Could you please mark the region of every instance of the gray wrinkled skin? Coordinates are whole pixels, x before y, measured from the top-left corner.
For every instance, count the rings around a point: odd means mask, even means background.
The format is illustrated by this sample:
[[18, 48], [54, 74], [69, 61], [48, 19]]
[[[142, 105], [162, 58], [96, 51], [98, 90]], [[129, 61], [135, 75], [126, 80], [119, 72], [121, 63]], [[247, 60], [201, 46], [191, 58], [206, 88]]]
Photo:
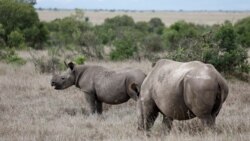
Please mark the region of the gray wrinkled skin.
[[113, 71], [110, 70], [101, 66], [81, 65], [76, 65], [72, 63], [68, 64], [69, 69], [64, 73], [60, 75], [54, 75], [51, 81], [51, 85], [55, 87], [55, 89], [60, 90], [65, 89], [73, 85], [81, 89], [85, 94], [86, 101], [88, 102], [91, 113], [95, 113], [102, 114], [102, 103], [113, 104], [119, 104], [123, 103], [127, 101], [131, 98], [137, 101], [139, 94], [140, 88], [143, 81], [146, 76], [141, 70], [137, 69], [129, 68]]
[[153, 126], [154, 122], [157, 117], [159, 112], [163, 114], [163, 121], [165, 133], [166, 132], [170, 131], [173, 120], [185, 120], [197, 117], [200, 119], [203, 124], [209, 127], [213, 126], [215, 123], [215, 119], [219, 112], [221, 108], [223, 103], [226, 99], [228, 94], [228, 88], [227, 84], [225, 80], [213, 66], [209, 64], [205, 64], [201, 62], [195, 61], [184, 63], [163, 59], [158, 61], [155, 65], [153, 69], [147, 76], [142, 84], [139, 98], [137, 102], [138, 116], [138, 129], [148, 131]]

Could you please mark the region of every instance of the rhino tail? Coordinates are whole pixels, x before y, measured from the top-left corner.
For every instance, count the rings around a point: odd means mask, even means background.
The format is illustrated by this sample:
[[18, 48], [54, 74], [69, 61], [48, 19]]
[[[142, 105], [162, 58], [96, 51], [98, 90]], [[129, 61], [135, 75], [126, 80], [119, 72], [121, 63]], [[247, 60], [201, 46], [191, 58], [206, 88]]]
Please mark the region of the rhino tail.
[[130, 98], [131, 98], [136, 101], [137, 101], [137, 100], [139, 97], [140, 89], [137, 83], [134, 81], [127, 78], [125, 81], [125, 83], [126, 91]]
[[214, 106], [212, 110], [212, 115], [216, 116], [218, 115], [220, 110], [222, 106], [222, 105], [226, 99], [228, 95], [228, 90], [229, 92], [227, 84], [225, 80], [222, 76], [219, 75], [217, 80], [218, 82], [218, 91], [216, 97]]
[[135, 100], [136, 102], [139, 97], [140, 90], [139, 89], [139, 88], [137, 84], [133, 82], [133, 83], [128, 84], [127, 92], [130, 97], [131, 98]]
[[218, 80], [219, 85], [221, 93], [221, 102], [223, 103], [226, 99], [228, 95], [229, 89], [225, 79], [221, 76], [217, 76], [219, 77]]

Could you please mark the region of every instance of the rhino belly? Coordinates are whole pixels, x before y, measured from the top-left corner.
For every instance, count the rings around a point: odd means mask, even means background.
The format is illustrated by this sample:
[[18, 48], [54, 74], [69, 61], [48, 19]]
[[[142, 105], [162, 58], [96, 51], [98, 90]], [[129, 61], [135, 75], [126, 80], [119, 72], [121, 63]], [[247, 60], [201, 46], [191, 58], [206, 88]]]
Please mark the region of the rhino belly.
[[124, 91], [120, 90], [116, 90], [112, 89], [114, 90], [97, 91], [96, 96], [97, 94], [97, 99], [102, 102], [109, 104], [120, 104], [125, 102], [129, 100], [130, 98], [127, 94], [125, 90]]

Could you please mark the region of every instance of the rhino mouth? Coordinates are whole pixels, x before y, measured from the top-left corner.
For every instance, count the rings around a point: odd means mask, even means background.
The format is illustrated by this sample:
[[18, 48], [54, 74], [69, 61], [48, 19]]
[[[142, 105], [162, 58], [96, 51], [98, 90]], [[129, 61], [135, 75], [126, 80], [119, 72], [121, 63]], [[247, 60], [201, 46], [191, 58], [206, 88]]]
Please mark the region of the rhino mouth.
[[63, 89], [61, 86], [57, 85], [56, 86], [55, 84], [54, 89], [59, 90]]
[[58, 90], [62, 89], [62, 86], [59, 85], [54, 83], [55, 84], [50, 85], [53, 87], [54, 87], [54, 89]]

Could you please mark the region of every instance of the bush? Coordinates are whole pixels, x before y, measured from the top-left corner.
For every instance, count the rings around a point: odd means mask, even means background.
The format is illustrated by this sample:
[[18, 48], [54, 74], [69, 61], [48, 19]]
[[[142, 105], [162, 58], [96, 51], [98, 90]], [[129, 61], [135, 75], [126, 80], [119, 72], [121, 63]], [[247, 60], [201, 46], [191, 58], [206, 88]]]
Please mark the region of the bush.
[[[89, 47], [94, 44], [97, 45], [98, 43], [99, 45], [98, 36], [94, 34], [93, 28], [90, 23], [84, 21], [84, 13], [80, 10], [76, 10], [76, 14], [69, 16], [71, 17], [66, 17], [62, 19], [57, 19], [51, 22], [46, 24], [47, 29], [50, 31], [49, 40], [48, 44], [50, 45], [48, 46], [55, 46], [64, 47], [70, 46], [81, 47], [77, 49], [85, 49], [86, 45], [91, 45], [87, 47]], [[93, 55], [86, 54], [84, 55], [89, 56]], [[93, 41], [89, 40], [90, 38], [94, 40]], [[87, 39], [84, 38], [87, 37]], [[98, 41], [98, 42], [94, 42], [97, 41]], [[88, 53], [90, 52], [85, 52]]]
[[160, 36], [157, 34], [150, 34], [144, 38], [142, 44], [145, 52], [150, 54], [162, 51], [164, 49], [163, 44], [163, 42], [161, 36]]
[[161, 35], [163, 32], [165, 26], [163, 22], [162, 22], [160, 18], [152, 18], [151, 20], [150, 18], [149, 25], [149, 30], [148, 28], [149, 32], [151, 32]]
[[224, 72], [229, 74], [240, 73], [244, 72], [248, 73], [250, 67], [247, 61], [247, 51], [243, 48], [238, 45], [236, 41], [237, 37], [234, 28], [231, 23], [227, 22], [220, 27], [215, 29], [217, 30], [215, 32], [211, 32], [200, 37], [195, 37], [187, 39], [184, 38], [179, 41], [179, 45], [176, 50], [170, 51], [167, 57], [174, 60], [181, 61], [187, 61], [198, 60], [207, 63], [213, 64], [220, 72]]
[[134, 43], [131, 39], [126, 38], [124, 39], [115, 41], [114, 43], [115, 49], [112, 50], [110, 54], [110, 56], [111, 60], [122, 60], [127, 59], [133, 56], [134, 52], [136, 52], [137, 49]]
[[40, 72], [41, 73], [52, 73], [58, 70], [63, 70], [65, 68], [63, 63], [61, 63], [60, 59], [55, 57], [51, 58], [43, 57], [39, 57], [41, 58], [33, 58], [33, 60], [32, 60], [35, 66], [36, 70]]
[[23, 31], [25, 36], [25, 38], [30, 40], [30, 42], [27, 42], [29, 46], [33, 47], [35, 49], [41, 49], [45, 48], [43, 46], [45, 42], [48, 38], [49, 32], [46, 26], [45, 27], [45, 23], [42, 22], [37, 25], [29, 28], [28, 28]]
[[119, 30], [120, 31], [119, 34], [117, 34], [116, 40], [115, 40], [112, 42], [114, 46], [114, 47], [111, 52], [110, 55], [111, 60], [121, 60], [128, 59], [133, 57], [137, 59], [138, 59], [138, 52], [139, 46], [141, 42], [143, 35], [144, 34], [139, 31], [129, 27], [124, 27]]
[[26, 61], [17, 55], [16, 54], [14, 55], [9, 56], [6, 58], [6, 62], [12, 64], [18, 65], [22, 65], [26, 64]]
[[99, 39], [100, 39], [103, 44], [112, 44], [113, 41], [116, 40], [117, 36], [119, 39], [123, 31], [129, 29], [127, 28], [134, 29], [135, 24], [133, 18], [126, 15], [122, 15], [124, 16], [118, 16], [111, 18], [109, 18], [105, 19], [104, 23], [101, 25], [95, 27], [96, 31], [97, 34]]
[[23, 58], [19, 57], [13, 49], [9, 49], [8, 48], [0, 50], [0, 60], [1, 60], [7, 63], [17, 65], [22, 65], [26, 64], [26, 62]]
[[135, 29], [136, 29], [144, 33], [148, 33], [149, 31], [150, 26], [149, 28], [150, 25], [146, 22], [140, 21], [141, 22], [137, 22], [135, 25]]
[[101, 43], [105, 45], [109, 44], [114, 40], [116, 36], [115, 33], [116, 33], [115, 29], [109, 27], [105, 25], [99, 25], [95, 26], [95, 32], [97, 33], [97, 37], [100, 39]]
[[183, 40], [194, 38], [199, 38], [197, 37], [201, 36], [204, 31], [208, 30], [207, 27], [205, 27], [197, 25], [191, 23], [187, 23], [184, 21], [179, 21], [175, 23], [168, 28], [164, 30], [163, 35], [162, 35], [164, 39], [165, 45], [171, 50], [175, 49], [179, 47]]
[[219, 47], [223, 50], [227, 51], [228, 52], [237, 48], [237, 42], [236, 44], [237, 35], [232, 24], [229, 22], [225, 22], [225, 24], [221, 26], [216, 33], [215, 38], [219, 43]]
[[234, 29], [233, 25], [229, 22], [225, 22], [225, 24], [221, 26], [221, 27], [217, 32], [215, 36], [216, 40], [219, 42], [218, 44], [221, 50], [219, 62], [220, 62], [217, 67], [221, 70], [227, 72], [231, 73], [240, 71], [249, 72], [249, 70], [242, 68], [247, 68], [248, 63], [247, 62], [247, 57], [248, 57], [246, 49], [242, 48], [237, 42], [237, 35], [235, 30]]
[[[2, 25], [4, 29], [4, 34], [2, 35], [3, 39], [7, 45], [8, 46], [13, 46], [12, 44], [13, 42], [9, 40], [8, 36], [14, 32], [18, 30], [23, 36], [26, 43], [32, 45], [31, 47], [35, 47], [33, 46], [35, 45], [37, 40], [33, 40], [37, 38], [43, 39], [38, 43], [43, 43], [45, 42], [47, 38], [41, 38], [41, 36], [45, 36], [46, 37], [47, 32], [40, 32], [39, 30], [43, 30], [39, 28], [36, 29], [39, 31], [37, 31], [32, 34], [30, 32], [26, 32], [24, 31], [29, 31], [33, 28], [35, 27], [39, 27], [40, 22], [37, 14], [33, 6], [29, 4], [21, 2], [17, 2], [16, 0], [0, 0], [0, 22]], [[40, 33], [39, 35], [35, 33]], [[31, 37], [33, 38], [28, 38]]]
[[104, 24], [106, 26], [110, 28], [118, 28], [122, 26], [134, 27], [133, 26], [135, 25], [134, 21], [132, 17], [125, 15], [121, 15], [123, 16], [116, 16], [112, 18], [109, 18], [105, 19]]
[[81, 53], [84, 54], [89, 57], [95, 57], [99, 59], [103, 59], [103, 45], [102, 47], [101, 42], [98, 37], [94, 31], [88, 30], [90, 31], [87, 31], [81, 34], [78, 43], [79, 41], [80, 49]]
[[14, 47], [19, 48], [24, 46], [25, 38], [24, 40], [24, 35], [19, 31], [13, 31], [9, 34], [11, 35], [8, 35], [8, 44], [10, 47]]
[[238, 37], [237, 39], [240, 44], [244, 47], [248, 47], [249, 49], [250, 45], [250, 17], [246, 17], [248, 18], [245, 18], [239, 21], [235, 24], [235, 28], [237, 35], [238, 33]]
[[85, 64], [84, 63], [86, 60], [85, 56], [82, 55], [80, 56], [75, 57], [74, 62], [79, 65], [81, 64]]

